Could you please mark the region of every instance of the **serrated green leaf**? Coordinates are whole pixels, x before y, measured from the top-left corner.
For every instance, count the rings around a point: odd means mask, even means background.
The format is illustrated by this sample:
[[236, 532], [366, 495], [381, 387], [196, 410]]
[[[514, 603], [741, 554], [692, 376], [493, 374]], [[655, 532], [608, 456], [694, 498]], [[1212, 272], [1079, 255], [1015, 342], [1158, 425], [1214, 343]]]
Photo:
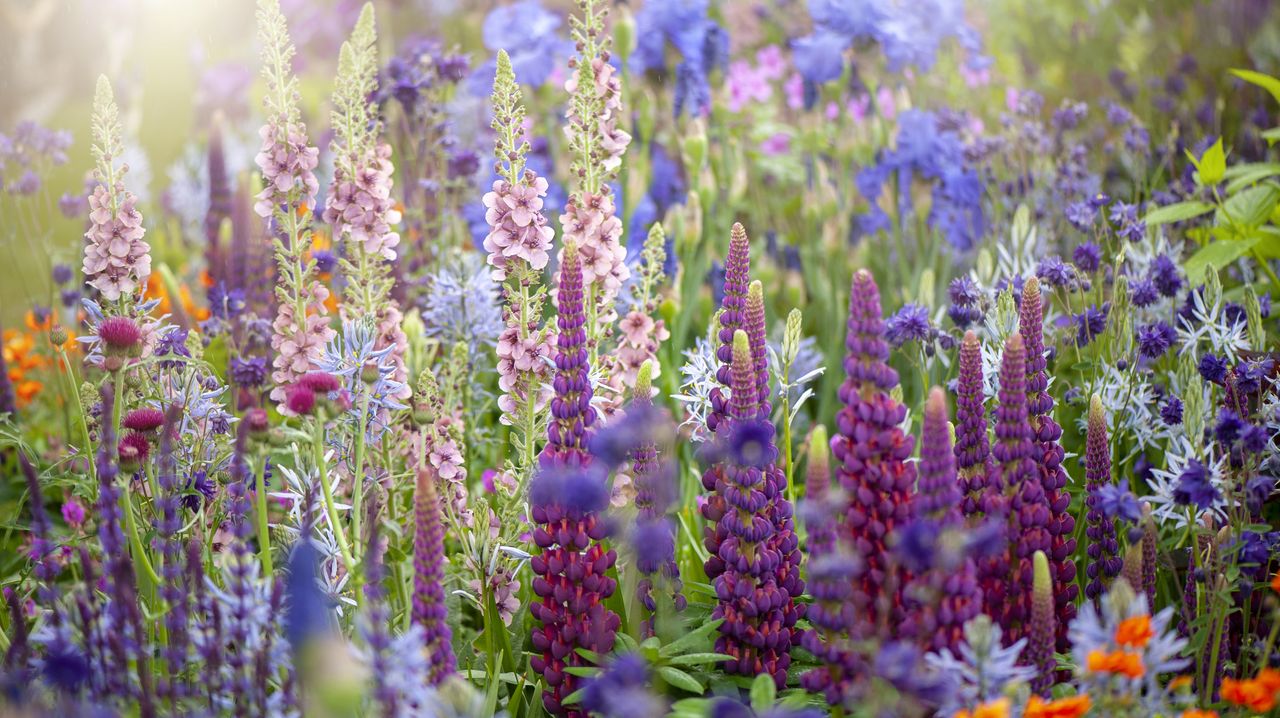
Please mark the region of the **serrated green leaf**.
[[1277, 102], [1280, 102], [1280, 79], [1255, 71], [1244, 69], [1230, 69], [1230, 73], [1250, 83], [1261, 87], [1269, 92]]
[[700, 682], [687, 673], [679, 669], [669, 666], [661, 666], [656, 669], [657, 674], [667, 683], [672, 686], [696, 694], [702, 694], [704, 689]]
[[772, 677], [767, 674], [760, 674], [754, 680], [750, 689], [750, 701], [753, 708], [758, 714], [772, 707], [777, 697], [776, 686]]
[[1238, 240], [1222, 240], [1211, 243], [1200, 249], [1184, 263], [1184, 270], [1187, 276], [1191, 277], [1202, 276], [1206, 267], [1212, 267], [1216, 270], [1220, 270], [1243, 255], [1259, 242], [1260, 237], [1255, 237]]
[[733, 660], [733, 657], [725, 654], [717, 653], [691, 653], [678, 656], [669, 660], [668, 664], [678, 666], [690, 666], [729, 660]]
[[1143, 219], [1148, 226], [1152, 226], [1182, 221], [1206, 214], [1214, 209], [1213, 205], [1201, 201], [1191, 200], [1163, 206], [1148, 213]]

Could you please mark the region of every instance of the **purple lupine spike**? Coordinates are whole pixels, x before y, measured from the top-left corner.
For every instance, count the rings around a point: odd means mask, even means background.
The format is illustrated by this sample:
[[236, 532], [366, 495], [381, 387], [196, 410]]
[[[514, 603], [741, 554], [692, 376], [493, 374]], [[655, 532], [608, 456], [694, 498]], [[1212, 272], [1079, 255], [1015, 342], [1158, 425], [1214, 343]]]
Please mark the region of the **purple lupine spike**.
[[[31, 540], [28, 551], [34, 563], [34, 573], [38, 583], [38, 595], [43, 606], [54, 607], [58, 593], [55, 582], [58, 574], [57, 562], [51, 559], [51, 555], [55, 548], [51, 532], [52, 526], [47, 513], [38, 473], [24, 451], [18, 450], [18, 456], [20, 465], [26, 479], [31, 516], [30, 525]], [[49, 618], [56, 623], [59, 619], [58, 611], [52, 611]]]
[[859, 269], [851, 283], [845, 365], [846, 378], [838, 390], [842, 406], [837, 415], [837, 432], [830, 442], [839, 480], [849, 499], [845, 519], [851, 550], [865, 562], [865, 569], [855, 586], [855, 594], [867, 607], [860, 617], [859, 638], [868, 638], [876, 634], [891, 634], [902, 615], [901, 591], [906, 578], [889, 560], [885, 539], [909, 519], [911, 498], [916, 479], [915, 466], [910, 462], [915, 440], [900, 429], [907, 409], [888, 394], [898, 381], [897, 373], [887, 365], [888, 350], [878, 288], [870, 272]]
[[1056, 674], [1055, 646], [1056, 640], [1054, 589], [1048, 558], [1043, 551], [1035, 551], [1033, 558], [1034, 586], [1031, 599], [1030, 620], [1027, 631], [1028, 641], [1024, 659], [1037, 671], [1031, 682], [1032, 692], [1048, 699]]
[[591, 405], [593, 393], [589, 373], [581, 259], [575, 247], [570, 246], [565, 249], [560, 271], [558, 294], [557, 341], [555, 359], [556, 370], [553, 382], [554, 395], [550, 403], [551, 419], [548, 423], [548, 441], [539, 459], [544, 467], [556, 465], [584, 465], [589, 459], [586, 443], [596, 418], [596, 411]]
[[609, 529], [601, 514], [609, 502], [603, 474], [588, 466], [569, 464], [561, 466], [545, 466], [534, 479], [530, 492], [530, 513], [534, 524], [533, 541], [540, 551], [530, 559], [530, 568], [536, 576], [531, 587], [540, 600], [531, 602], [529, 609], [535, 621], [531, 637], [531, 668], [544, 679], [543, 706], [552, 715], [573, 718], [586, 718], [586, 713], [576, 706], [563, 706], [563, 700], [579, 688], [581, 679], [565, 669], [586, 665], [577, 648], [604, 654], [612, 650], [621, 618], [603, 604], [616, 591], [617, 583], [606, 574], [616, 561], [616, 552], [603, 545]]
[[[947, 648], [955, 652], [964, 640], [964, 624], [981, 612], [983, 600], [974, 560], [963, 555], [957, 561], [938, 561], [923, 574], [913, 578], [908, 591], [908, 613], [902, 629], [903, 634], [913, 636], [922, 647], [936, 651]], [[945, 394], [940, 387], [933, 387], [926, 402], [921, 439], [921, 455], [917, 471], [919, 476], [918, 489], [913, 501], [913, 519], [933, 524], [937, 533], [959, 530], [964, 525], [960, 509], [961, 493], [955, 470], [955, 458], [948, 424]]]
[[[976, 334], [971, 330], [965, 333], [959, 352], [957, 388], [956, 455], [956, 469], [965, 494], [962, 506], [965, 517], [980, 517], [986, 512], [983, 506], [984, 496], [991, 495], [987, 491], [987, 478], [995, 476], [990, 451], [984, 392], [981, 346]], [[998, 486], [995, 494], [1000, 495]]]
[[940, 387], [933, 387], [926, 402], [921, 439], [921, 454], [917, 469], [918, 485], [914, 501], [914, 517], [929, 519], [937, 522], [941, 528], [951, 528], [961, 523], [960, 506], [962, 502], [962, 494], [956, 471], [955, 453], [952, 449], [951, 433], [947, 423], [948, 416], [945, 395]]
[[[725, 261], [724, 293], [719, 320], [717, 358], [720, 364], [716, 375], [721, 386], [728, 387], [731, 383], [732, 346], [734, 334], [737, 330], [746, 328], [746, 306], [749, 289], [750, 253], [749, 240], [742, 223], [735, 223], [731, 230], [729, 247]], [[707, 428], [713, 435], [728, 413], [728, 404], [720, 387], [711, 390], [712, 407], [707, 418]]]
[[230, 217], [232, 208], [231, 185], [227, 170], [223, 139], [223, 114], [216, 111], [210, 124], [207, 152], [207, 160], [209, 191], [209, 202], [204, 221], [204, 229], [206, 244], [205, 252], [207, 268], [215, 283], [228, 279], [228, 254], [221, 245], [221, 227], [223, 220]]
[[818, 510], [812, 513], [806, 508], [809, 554], [814, 557], [827, 554], [835, 550], [837, 536], [834, 523], [823, 509], [831, 500], [830, 450], [827, 431], [824, 425], [819, 424], [814, 426], [811, 432], [808, 445], [808, 464], [806, 468], [804, 504]]
[[996, 412], [995, 441], [992, 451], [1009, 504], [1010, 567], [1012, 582], [998, 618], [1012, 642], [1024, 635], [1029, 612], [1028, 599], [1033, 588], [1032, 557], [1035, 551], [1051, 551], [1051, 539], [1047, 527], [1050, 518], [1033, 457], [1036, 451], [1032, 430], [1027, 418], [1026, 371], [1026, 351], [1021, 335], [1016, 333], [1006, 341], [1000, 372], [999, 404]]
[[[116, 437], [110, 422], [103, 422], [98, 454], [94, 464], [98, 475], [99, 489], [96, 510], [99, 541], [105, 561], [104, 570], [107, 595], [111, 597], [105, 612], [113, 630], [104, 635], [104, 658], [109, 651], [110, 658], [104, 662], [105, 693], [121, 696], [131, 695], [128, 680], [127, 667], [131, 658], [130, 646], [136, 637], [130, 635], [130, 627], [123, 598], [133, 595], [133, 580], [130, 575], [123, 586], [116, 585], [119, 572], [114, 570], [114, 563], [130, 561], [124, 533], [120, 489], [115, 482], [118, 475]], [[102, 417], [113, 416], [114, 394], [110, 386], [103, 386], [101, 399]]]
[[1126, 550], [1123, 558], [1119, 577], [1131, 586], [1141, 586], [1143, 579], [1143, 570], [1142, 549], [1141, 545], [1129, 545]]
[[[384, 546], [379, 536], [378, 524], [375, 520], [371, 524], [370, 547], [364, 558], [365, 582], [364, 591], [366, 599], [367, 622], [361, 631], [370, 651], [370, 666], [373, 682], [373, 699], [378, 708], [378, 714], [384, 716], [395, 716], [400, 714], [400, 697], [397, 687], [387, 681], [391, 663], [395, 658], [391, 653], [391, 637], [388, 629], [389, 617], [385, 602]], [[417, 553], [419, 546], [420, 531], [415, 531], [415, 569], [414, 618], [416, 622], [419, 596]], [[418, 493], [415, 497], [415, 515], [420, 516], [418, 495], [422, 493], [425, 471], [418, 470]], [[434, 644], [429, 650], [433, 668], [437, 654]], [[437, 524], [439, 517], [438, 501], [432, 492]], [[427, 677], [429, 683], [436, 685], [433, 669]], [[430, 487], [434, 477], [426, 476], [425, 484]], [[438, 604], [443, 610], [443, 600]]]
[[414, 584], [412, 604], [412, 621], [423, 627], [424, 643], [428, 648], [430, 665], [428, 680], [432, 685], [438, 685], [456, 672], [456, 661], [452, 648], [443, 584], [444, 576], [444, 530], [434, 468], [429, 463], [418, 469], [414, 506]]
[[758, 412], [761, 419], [769, 420], [772, 412], [771, 393], [766, 336], [766, 317], [762, 283], [757, 280], [750, 282], [744, 313], [744, 328], [748, 335], [750, 347], [754, 360], [757, 378], [757, 390]]
[[[1092, 600], [1098, 600], [1119, 573], [1124, 563], [1119, 554], [1119, 545], [1114, 517], [1105, 516], [1101, 507], [1103, 487], [1110, 485], [1112, 481], [1110, 453], [1105, 416], [1100, 396], [1092, 395], [1088, 416], [1085, 459], [1086, 469], [1087, 493], [1086, 535], [1088, 539], [1086, 574], [1088, 581], [1085, 588], [1085, 595]], [[1139, 581], [1131, 584], [1140, 587], [1143, 583]]]
[[765, 674], [772, 676], [779, 688], [785, 685], [795, 622], [801, 613], [792, 590], [804, 590], [798, 574], [798, 542], [790, 526], [790, 508], [777, 492], [781, 484], [767, 477], [768, 467], [775, 465], [777, 454], [772, 423], [759, 419], [756, 370], [747, 333], [740, 329], [734, 333], [728, 420], [720, 424], [716, 441], [728, 446], [727, 457], [708, 469], [704, 484], [712, 483], [726, 510], [714, 518], [722, 535], [712, 567], [720, 572], [712, 581], [718, 600], [712, 619], [723, 619], [715, 651], [733, 657], [723, 664], [727, 673], [751, 676]]
[[154, 521], [158, 541], [163, 556], [161, 596], [169, 606], [164, 619], [169, 641], [163, 651], [168, 679], [159, 686], [160, 694], [175, 706], [190, 693], [190, 684], [185, 675], [189, 649], [188, 622], [188, 586], [184, 580], [183, 547], [178, 535], [182, 528], [181, 505], [183, 488], [179, 483], [174, 452], [173, 437], [182, 415], [182, 406], [174, 404], [164, 413], [161, 428], [159, 456], [157, 467], [157, 480], [160, 492], [157, 502], [158, 513]]
[[1049, 512], [1048, 530], [1052, 549], [1047, 552], [1055, 588], [1055, 608], [1057, 619], [1056, 649], [1064, 654], [1071, 649], [1066, 630], [1076, 614], [1075, 600], [1079, 590], [1076, 580], [1077, 570], [1074, 559], [1076, 549], [1075, 520], [1070, 508], [1071, 498], [1066, 487], [1068, 478], [1062, 464], [1065, 454], [1060, 442], [1062, 429], [1053, 417], [1054, 400], [1048, 389], [1047, 359], [1045, 351], [1043, 327], [1043, 305], [1038, 278], [1032, 277], [1024, 283], [1019, 319], [1019, 331], [1024, 339], [1027, 355], [1028, 419], [1032, 427], [1037, 448], [1034, 458], [1038, 468], [1039, 480]]
[[[5, 360], [1, 351], [0, 354], [0, 415], [7, 414], [16, 415], [16, 397]], [[3, 335], [3, 327], [0, 325], [0, 335]]]
[[[638, 443], [630, 453], [632, 479], [636, 488], [637, 526], [637, 566], [643, 575], [637, 584], [636, 593], [638, 599], [648, 612], [641, 629], [645, 637], [654, 635], [658, 606], [653, 594], [655, 575], [676, 612], [683, 612], [687, 607], [687, 600], [683, 593], [683, 584], [676, 558], [673, 526], [667, 517], [674, 494], [671, 478], [661, 465], [657, 441], [648, 440]], [[646, 359], [637, 373], [632, 406], [641, 411], [652, 408], [652, 375], [654, 363]], [[647, 541], [650, 536], [658, 540]]]
[[1142, 586], [1147, 598], [1147, 606], [1155, 606], [1155, 599], [1157, 575], [1158, 530], [1154, 521], [1152, 508], [1149, 502], [1143, 502], [1143, 523], [1142, 553], [1143, 575]]

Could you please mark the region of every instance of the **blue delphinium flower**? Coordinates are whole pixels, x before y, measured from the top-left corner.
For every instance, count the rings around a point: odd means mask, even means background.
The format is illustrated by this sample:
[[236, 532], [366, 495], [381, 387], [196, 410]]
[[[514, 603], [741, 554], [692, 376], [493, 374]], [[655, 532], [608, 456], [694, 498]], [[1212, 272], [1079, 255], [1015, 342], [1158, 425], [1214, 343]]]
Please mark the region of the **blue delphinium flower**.
[[679, 53], [682, 59], [675, 69], [676, 82], [674, 106], [677, 117], [687, 109], [691, 115], [703, 115], [710, 111], [710, 86], [707, 75], [728, 63], [728, 36], [721, 27], [708, 18], [709, 3], [705, 0], [652, 0], [645, 2], [636, 16], [636, 47], [628, 61], [630, 69], [637, 72], [665, 69], [665, 48], [670, 43]]
[[1101, 487], [1097, 493], [1099, 500], [1099, 507], [1105, 516], [1114, 519], [1121, 519], [1136, 525], [1142, 518], [1141, 504], [1129, 488], [1127, 479], [1121, 479], [1118, 484], [1108, 484]]
[[[572, 53], [573, 45], [558, 33], [563, 21], [558, 15], [544, 8], [538, 0], [521, 0], [513, 4], [496, 6], [487, 14], [482, 27], [482, 35], [485, 47], [495, 54], [499, 50], [507, 50], [516, 79], [521, 85], [537, 88], [547, 82], [558, 62]], [[479, 97], [487, 96], [491, 92], [497, 57], [487, 61], [474, 72], [468, 82], [472, 94]]]

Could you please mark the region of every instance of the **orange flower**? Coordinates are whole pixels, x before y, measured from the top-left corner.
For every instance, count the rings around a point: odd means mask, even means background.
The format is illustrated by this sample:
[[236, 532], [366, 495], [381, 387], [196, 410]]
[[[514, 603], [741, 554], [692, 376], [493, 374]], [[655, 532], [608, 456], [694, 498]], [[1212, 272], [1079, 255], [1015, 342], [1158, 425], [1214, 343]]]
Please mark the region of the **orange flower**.
[[1279, 570], [1272, 579], [1270, 583], [1271, 588], [1278, 593], [1280, 593], [1280, 572]]
[[1100, 650], [1096, 650], [1089, 653], [1087, 660], [1087, 669], [1094, 672], [1122, 674], [1131, 678], [1140, 678], [1146, 673], [1139, 653], [1125, 651], [1117, 651], [1110, 653], [1106, 653]]
[[16, 384], [15, 391], [19, 407], [28, 405], [39, 393], [43, 389], [43, 384], [37, 381], [31, 380], [27, 380]]
[[199, 279], [201, 284], [205, 289], [209, 289], [213, 287], [215, 283], [212, 275], [205, 269], [200, 271]]
[[1023, 718], [1079, 718], [1087, 713], [1091, 706], [1091, 698], [1087, 695], [1080, 695], [1047, 702], [1043, 701], [1039, 696], [1032, 695], [1024, 711]]
[[1186, 675], [1182, 675], [1171, 680], [1168, 687], [1171, 692], [1174, 692], [1189, 688], [1191, 687], [1193, 680], [1191, 676]]
[[1273, 695], [1280, 692], [1280, 670], [1269, 668], [1263, 668], [1259, 673], [1255, 680], [1270, 690]]
[[1224, 700], [1232, 704], [1244, 706], [1254, 712], [1265, 713], [1271, 710], [1276, 704], [1276, 692], [1267, 685], [1258, 679], [1240, 680], [1229, 678], [1224, 678], [1221, 687], [1221, 695]]
[[25, 316], [25, 324], [31, 332], [47, 331], [52, 328], [53, 322], [53, 318], [52, 313], [49, 313], [42, 322], [37, 321], [34, 311], [28, 310]]
[[1009, 718], [1010, 712], [1011, 702], [1009, 698], [1002, 698], [983, 704], [977, 707], [972, 711], [961, 709], [954, 714], [953, 718]]
[[1189, 709], [1181, 713], [1180, 718], [1219, 718], [1219, 714], [1215, 711], [1209, 710]]
[[1135, 648], [1143, 648], [1154, 635], [1149, 616], [1141, 615], [1122, 620], [1116, 630], [1115, 639], [1119, 645]]

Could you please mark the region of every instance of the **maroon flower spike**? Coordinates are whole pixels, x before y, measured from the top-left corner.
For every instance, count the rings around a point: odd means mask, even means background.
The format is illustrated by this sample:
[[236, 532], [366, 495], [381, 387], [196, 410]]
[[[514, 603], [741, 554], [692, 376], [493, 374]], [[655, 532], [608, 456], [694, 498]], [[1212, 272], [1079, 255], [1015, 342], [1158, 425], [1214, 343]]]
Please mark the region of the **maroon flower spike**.
[[1029, 616], [1029, 600], [1034, 583], [1033, 556], [1036, 551], [1050, 552], [1051, 537], [1048, 529], [1050, 514], [1034, 459], [1036, 448], [1027, 414], [1026, 373], [1026, 351], [1022, 336], [1016, 333], [1006, 341], [1000, 374], [999, 403], [997, 410], [995, 432], [996, 441], [992, 448], [1009, 505], [1010, 564], [1012, 581], [999, 618], [1011, 642], [1023, 636]]
[[306, 388], [315, 394], [326, 394], [337, 391], [342, 387], [337, 377], [325, 372], [311, 372], [301, 376], [297, 381], [296, 385]]
[[135, 432], [143, 433], [154, 432], [162, 426], [164, 421], [164, 412], [158, 409], [148, 407], [132, 410], [126, 415], [122, 422], [123, 428]]
[[583, 277], [581, 261], [576, 247], [566, 246], [562, 260], [557, 298], [558, 308], [557, 326], [558, 330], [555, 359], [556, 369], [553, 381], [554, 394], [550, 402], [551, 418], [548, 424], [548, 441], [539, 460], [543, 466], [566, 465], [585, 465], [590, 459], [585, 446], [596, 419], [596, 410], [591, 405], [593, 394], [589, 373], [585, 311], [583, 297]]
[[97, 333], [105, 348], [105, 353], [114, 356], [133, 356], [137, 351], [142, 338], [141, 330], [136, 322], [126, 317], [107, 317], [97, 327]]
[[1074, 557], [1076, 546], [1074, 517], [1070, 509], [1071, 497], [1066, 488], [1068, 478], [1062, 466], [1064, 451], [1060, 443], [1062, 429], [1052, 416], [1054, 400], [1048, 390], [1047, 360], [1045, 354], [1042, 298], [1037, 277], [1030, 277], [1024, 285], [1020, 309], [1019, 330], [1024, 339], [1027, 355], [1027, 383], [1028, 419], [1033, 430], [1036, 449], [1034, 456], [1049, 516], [1050, 550], [1046, 550], [1055, 589], [1055, 611], [1057, 619], [1056, 651], [1068, 653], [1071, 647], [1067, 637], [1068, 625], [1076, 615], [1075, 600], [1078, 594]]
[[[984, 497], [991, 494], [987, 491], [987, 478], [995, 475], [990, 451], [985, 402], [981, 346], [976, 334], [971, 330], [965, 333], [959, 352], [957, 390], [956, 442], [955, 447], [957, 473], [964, 492], [962, 510], [967, 517], [980, 518], [985, 514]], [[999, 496], [998, 485], [993, 495]]]
[[846, 379], [839, 389], [839, 398], [844, 405], [836, 415], [837, 431], [831, 442], [838, 478], [849, 499], [844, 519], [853, 552], [865, 562], [865, 570], [855, 584], [855, 599], [867, 607], [856, 630], [859, 638], [891, 637], [902, 618], [901, 591], [906, 577], [892, 565], [886, 546], [887, 537], [910, 518], [910, 504], [917, 473], [910, 460], [915, 442], [899, 428], [907, 409], [888, 394], [898, 381], [897, 373], [887, 365], [888, 350], [878, 288], [870, 272], [860, 269], [854, 276], [851, 288], [846, 346], [848, 351], [844, 364]]
[[[1105, 515], [1101, 506], [1102, 499], [1101, 490], [1112, 483], [1111, 462], [1106, 423], [1101, 399], [1095, 394], [1091, 399], [1087, 422], [1086, 451], [1086, 517], [1087, 557], [1086, 573], [1088, 580], [1085, 589], [1087, 598], [1097, 601], [1120, 573], [1123, 563], [1120, 552], [1115, 520]], [[1134, 586], [1142, 586], [1140, 581]]]
[[[724, 388], [731, 384], [730, 367], [732, 360], [732, 346], [734, 334], [738, 329], [746, 329], [746, 319], [750, 264], [749, 240], [744, 227], [739, 222], [732, 226], [729, 247], [725, 262], [725, 276], [719, 323], [717, 356], [720, 366], [717, 372], [717, 379]], [[707, 418], [707, 428], [713, 435], [728, 414], [728, 404], [720, 387], [712, 388], [710, 396], [712, 407]]]
[[443, 585], [444, 577], [444, 530], [439, 498], [435, 484], [438, 478], [433, 467], [428, 463], [418, 473], [415, 497], [414, 572], [414, 585], [412, 603], [412, 621], [423, 628], [424, 643], [427, 648], [429, 664], [427, 681], [437, 686], [456, 671], [456, 662], [451, 643], [451, 633], [448, 625]]

